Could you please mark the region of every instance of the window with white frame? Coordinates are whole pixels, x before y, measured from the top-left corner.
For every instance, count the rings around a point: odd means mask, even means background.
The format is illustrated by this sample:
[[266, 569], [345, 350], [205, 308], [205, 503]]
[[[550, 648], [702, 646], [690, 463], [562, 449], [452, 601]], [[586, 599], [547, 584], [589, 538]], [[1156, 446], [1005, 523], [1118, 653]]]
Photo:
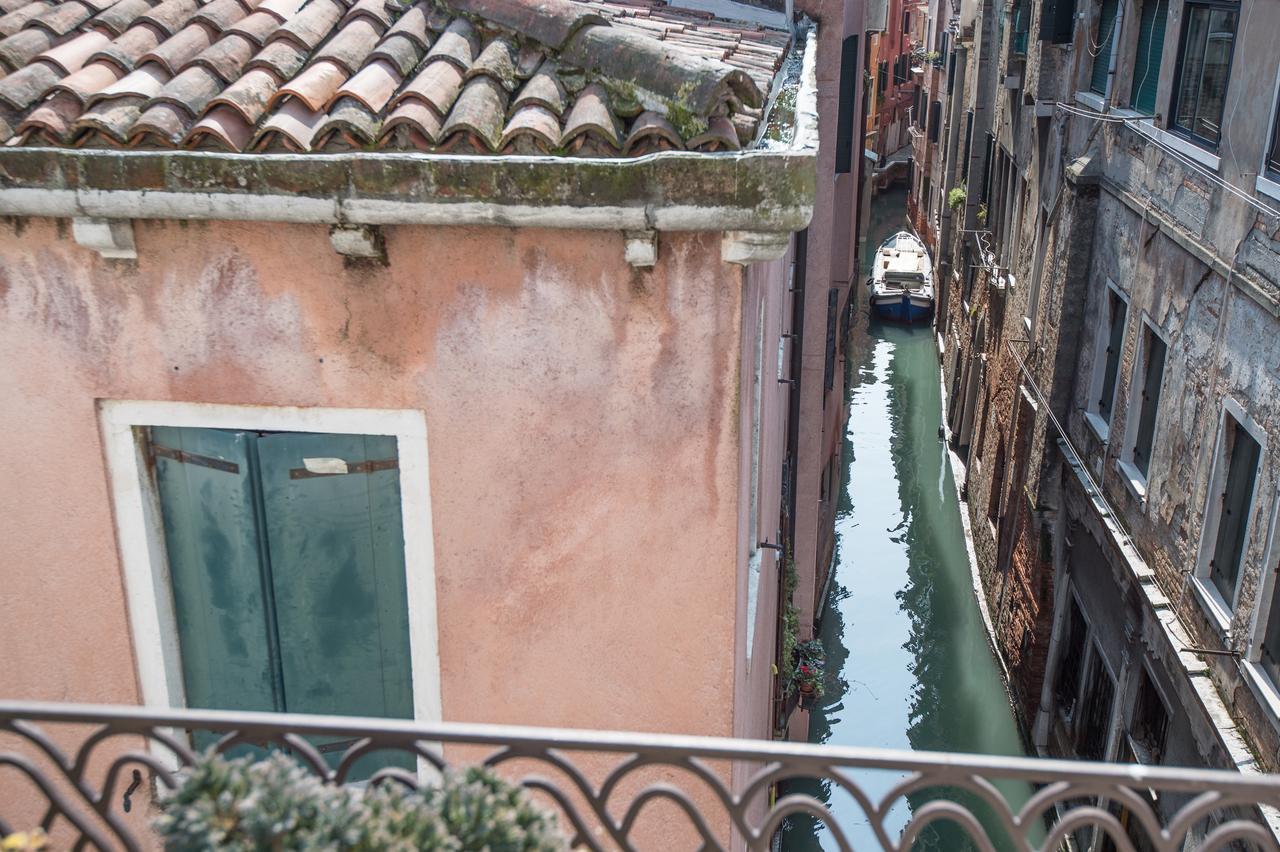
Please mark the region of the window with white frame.
[[1274, 588], [1267, 614], [1266, 624], [1259, 647], [1259, 657], [1258, 662], [1274, 687], [1280, 690], [1280, 595], [1274, 594]]
[[1226, 96], [1228, 88], [1240, 3], [1217, 0], [1187, 0], [1184, 6], [1182, 28], [1171, 110], [1171, 128], [1205, 148], [1215, 149], [1220, 141]]
[[1280, 94], [1278, 93], [1276, 101], [1273, 105], [1273, 113], [1270, 142], [1268, 146], [1265, 164], [1266, 176], [1274, 181], [1280, 181]]
[[1121, 462], [1125, 473], [1144, 488], [1150, 474], [1150, 463], [1156, 431], [1167, 351], [1167, 343], [1158, 330], [1144, 318], [1139, 343], [1139, 350], [1134, 370], [1126, 443], [1121, 456]]
[[1143, 664], [1138, 675], [1139, 681], [1135, 696], [1128, 730], [1131, 750], [1139, 761], [1145, 764], [1159, 764], [1165, 751], [1169, 721], [1168, 707], [1149, 669]]
[[1223, 413], [1218, 435], [1201, 540], [1197, 574], [1202, 589], [1217, 599], [1225, 611], [1217, 613], [1219, 622], [1227, 621], [1233, 611], [1248, 539], [1255, 487], [1263, 443], [1261, 431], [1255, 428], [1237, 405], [1229, 403]]
[[1094, 369], [1087, 409], [1090, 423], [1099, 436], [1105, 441], [1108, 437], [1123, 348], [1128, 309], [1127, 300], [1113, 282], [1107, 280], [1104, 290], [1095, 345]]

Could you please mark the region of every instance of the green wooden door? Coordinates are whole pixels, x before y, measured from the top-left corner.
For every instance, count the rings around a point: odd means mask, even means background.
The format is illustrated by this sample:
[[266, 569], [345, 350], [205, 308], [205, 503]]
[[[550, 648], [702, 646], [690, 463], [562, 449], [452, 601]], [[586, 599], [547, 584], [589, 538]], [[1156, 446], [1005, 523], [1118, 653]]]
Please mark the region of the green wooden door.
[[[287, 708], [292, 712], [413, 718], [407, 598], [396, 439], [388, 437], [281, 433], [262, 436], [258, 444], [277, 622], [281, 641], [281, 664]], [[396, 760], [365, 759], [358, 766], [361, 777], [382, 765], [397, 765], [412, 769], [412, 760], [402, 755]], [[346, 742], [321, 742], [321, 746], [335, 763]]]
[[[273, 651], [269, 586], [265, 582], [261, 528], [255, 498], [252, 434], [216, 430], [161, 428], [152, 429], [152, 446], [170, 571], [187, 705], [197, 708], [268, 711], [284, 709]], [[201, 749], [213, 742], [210, 734], [195, 732], [195, 745]]]
[[[188, 705], [194, 707], [413, 718], [407, 596], [396, 441], [389, 437], [154, 428], [152, 438]], [[363, 778], [385, 765], [414, 769], [411, 756], [371, 755], [358, 763], [350, 778]], [[348, 743], [329, 739], [316, 742], [334, 766]], [[210, 738], [196, 733], [196, 746], [205, 747]]]

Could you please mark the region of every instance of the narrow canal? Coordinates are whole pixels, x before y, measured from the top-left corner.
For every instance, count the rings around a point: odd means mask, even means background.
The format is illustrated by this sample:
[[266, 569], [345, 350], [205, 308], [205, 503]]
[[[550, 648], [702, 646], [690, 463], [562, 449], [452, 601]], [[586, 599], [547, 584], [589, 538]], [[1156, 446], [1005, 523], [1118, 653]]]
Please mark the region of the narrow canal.
[[[828, 657], [826, 693], [811, 717], [810, 742], [834, 745], [1018, 755], [1025, 753], [985, 632], [974, 594], [954, 482], [940, 435], [941, 403], [936, 342], [931, 328], [890, 325], [868, 319], [864, 289], [849, 348], [850, 371], [847, 390], [850, 414], [844, 445], [845, 483], [837, 513], [835, 570], [819, 633]], [[855, 849], [879, 848], [866, 816], [853, 799], [838, 790], [803, 789], [826, 800]], [[891, 190], [875, 197], [864, 255], [870, 259], [881, 240], [906, 226], [905, 191]], [[784, 835], [784, 849], [794, 852], [838, 848], [826, 826], [809, 818], [791, 820]], [[936, 823], [916, 840], [914, 849], [971, 849], [964, 834], [952, 823]], [[876, 801], [902, 776], [861, 772], [856, 779]], [[900, 802], [890, 813], [884, 828], [895, 840], [921, 799]], [[1018, 805], [1029, 791], [1015, 787], [1003, 792]]]

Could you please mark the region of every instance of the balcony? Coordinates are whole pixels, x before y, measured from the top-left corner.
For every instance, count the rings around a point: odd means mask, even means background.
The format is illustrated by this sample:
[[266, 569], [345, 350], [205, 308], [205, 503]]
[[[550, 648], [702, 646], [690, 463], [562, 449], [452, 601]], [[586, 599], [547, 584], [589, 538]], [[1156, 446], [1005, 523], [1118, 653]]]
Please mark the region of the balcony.
[[[154, 847], [147, 824], [152, 786], [173, 788], [183, 769], [197, 759], [183, 731], [213, 732], [219, 752], [249, 743], [284, 748], [325, 782], [342, 785], [357, 758], [382, 749], [417, 757], [419, 772], [383, 768], [368, 783], [396, 782], [414, 785], [447, 765], [486, 764], [524, 785], [541, 804], [559, 812], [559, 823], [576, 848], [768, 848], [788, 816], [804, 814], [825, 822], [835, 843], [848, 850], [853, 826], [840, 823], [828, 798], [846, 796], [875, 847], [906, 850], [933, 822], [946, 821], [973, 836], [975, 848], [1061, 849], [1069, 837], [1087, 842], [1095, 829], [1109, 835], [1119, 849], [1146, 848], [1180, 850], [1190, 831], [1207, 850], [1234, 842], [1273, 850], [1276, 840], [1262, 822], [1261, 809], [1280, 806], [1280, 777], [1222, 771], [936, 753], [918, 753], [653, 734], [631, 734], [320, 716], [0, 702], [0, 833], [42, 825], [59, 846], [133, 850]], [[827, 794], [774, 793], [775, 785], [798, 781]], [[655, 807], [663, 814], [658, 826], [666, 842], [655, 843], [651, 818]], [[337, 738], [332, 747], [316, 747], [309, 738]], [[1025, 795], [1011, 799], [1008, 790], [1021, 789]]]

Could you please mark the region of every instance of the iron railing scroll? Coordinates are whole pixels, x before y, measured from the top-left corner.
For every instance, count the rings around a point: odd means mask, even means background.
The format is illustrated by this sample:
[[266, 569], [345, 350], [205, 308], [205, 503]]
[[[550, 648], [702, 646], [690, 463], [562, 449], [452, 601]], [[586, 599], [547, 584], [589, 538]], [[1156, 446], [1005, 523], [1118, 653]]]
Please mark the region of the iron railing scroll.
[[[1280, 808], [1280, 777], [1211, 770], [820, 746], [782, 742], [322, 716], [14, 702], [0, 702], [0, 833], [31, 828], [30, 818], [82, 848], [137, 850], [153, 845], [145, 815], [152, 787], [173, 787], [182, 769], [198, 759], [186, 732], [200, 730], [221, 735], [215, 748], [223, 752], [249, 743], [284, 748], [328, 783], [344, 783], [355, 761], [371, 752], [389, 750], [418, 756], [420, 772], [383, 768], [369, 783], [398, 782], [413, 785], [450, 765], [486, 763], [535, 791], [534, 796], [559, 812], [560, 822], [576, 846], [593, 850], [655, 848], [651, 836], [636, 836], [644, 811], [661, 800], [671, 831], [694, 847], [767, 849], [785, 820], [803, 815], [823, 823], [833, 845], [852, 849], [852, 826], [840, 824], [830, 800], [834, 794], [856, 808], [859, 835], [886, 850], [904, 850], [941, 822], [966, 833], [975, 849], [1059, 850], [1105, 833], [1117, 851], [1279, 847], [1263, 816], [1267, 808]], [[340, 758], [320, 752], [309, 739], [318, 737], [350, 740]], [[870, 772], [892, 773], [896, 781], [872, 795], [864, 781]], [[1027, 792], [1015, 802], [1004, 792], [1011, 784]], [[823, 795], [787, 791], [788, 787], [825, 790]], [[737, 784], [728, 783], [738, 765]]]

